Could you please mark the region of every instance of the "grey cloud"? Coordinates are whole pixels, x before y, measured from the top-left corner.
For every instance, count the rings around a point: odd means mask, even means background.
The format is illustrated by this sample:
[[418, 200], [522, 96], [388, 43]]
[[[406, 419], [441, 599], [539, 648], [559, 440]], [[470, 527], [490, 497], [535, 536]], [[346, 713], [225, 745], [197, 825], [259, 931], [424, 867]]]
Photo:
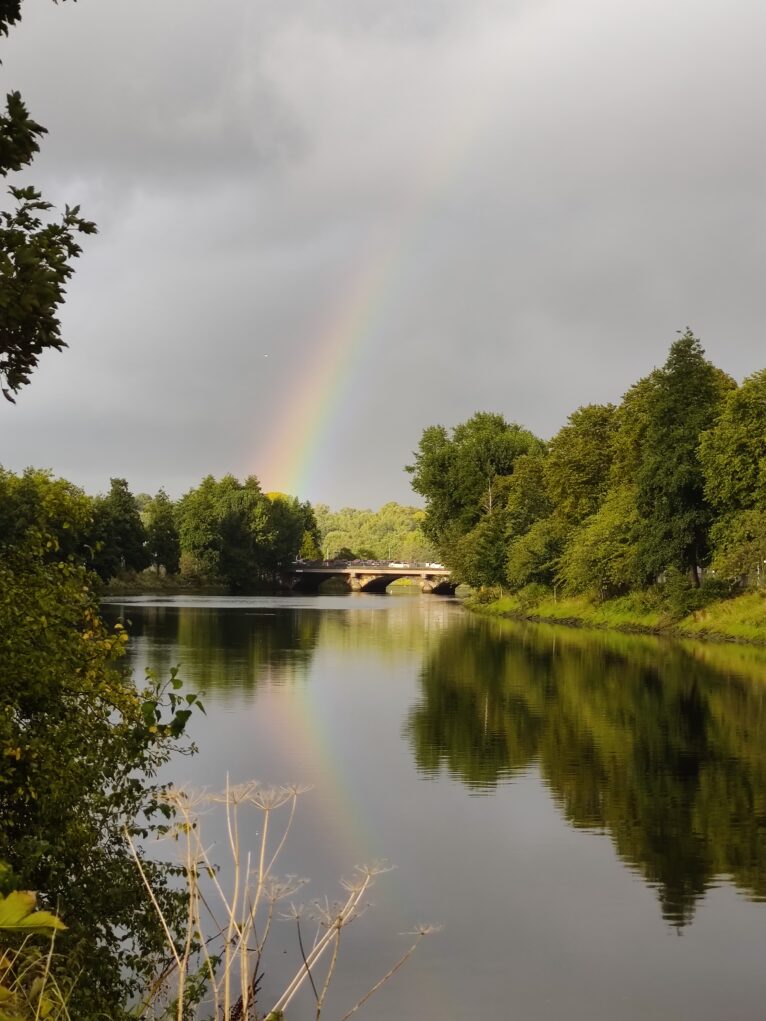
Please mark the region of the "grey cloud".
[[717, 363], [739, 377], [763, 366], [761, 268], [766, 224], [765, 75], [760, 52], [766, 9], [749, 0], [674, 3], [592, 0], [533, 3], [341, 0], [211, 4], [202, 0], [93, 0], [57, 7], [26, 1], [32, 13], [6, 45], [2, 74], [24, 92], [52, 133], [29, 179], [42, 181], [54, 196], [78, 201], [102, 226], [80, 263], [64, 316], [70, 351], [48, 357], [15, 410], [0, 407], [0, 462], [48, 464], [101, 488], [110, 474], [127, 475], [138, 489], [184, 489], [207, 472], [256, 470], [275, 432], [365, 269], [381, 277], [354, 345], [356, 370], [345, 385], [332, 383], [337, 406], [310, 497], [332, 503], [372, 504], [409, 495], [402, 469], [426, 424], [456, 424], [479, 408], [498, 410], [549, 436], [579, 402], [613, 400], [662, 359], [678, 328], [692, 325]]

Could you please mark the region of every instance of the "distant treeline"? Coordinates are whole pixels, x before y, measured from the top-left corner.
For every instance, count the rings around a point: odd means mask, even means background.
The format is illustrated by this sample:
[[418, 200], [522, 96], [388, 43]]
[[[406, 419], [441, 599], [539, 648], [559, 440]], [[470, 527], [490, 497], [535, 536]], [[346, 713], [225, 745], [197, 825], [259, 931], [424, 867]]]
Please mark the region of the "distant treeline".
[[317, 504], [313, 507], [320, 535], [322, 554], [328, 558], [341, 557], [349, 553], [362, 559], [416, 561], [426, 562], [434, 559], [434, 544], [425, 536], [422, 527], [426, 515], [423, 509], [389, 502], [377, 511], [344, 508], [334, 513], [327, 505]]
[[766, 369], [753, 374], [740, 385], [707, 359], [698, 340], [688, 330], [671, 347], [666, 363], [630, 387], [619, 405], [584, 405], [571, 414], [566, 425], [547, 443], [497, 414], [479, 413], [450, 432], [440, 425], [425, 429], [410, 471], [414, 490], [426, 499], [424, 530], [458, 580], [477, 586], [503, 586], [515, 591], [542, 588], [607, 597], [658, 585], [693, 595], [702, 585], [719, 593], [761, 583], [766, 557]]
[[275, 582], [283, 569], [298, 558], [312, 560], [325, 558], [430, 559], [432, 547], [419, 527], [426, 512], [389, 502], [379, 511], [345, 509], [334, 513], [325, 505], [312, 506], [282, 493], [264, 493], [254, 475], [242, 482], [229, 474], [218, 481], [209, 475], [176, 502], [162, 489], [154, 496], [141, 493], [133, 495], [125, 479], [112, 478], [108, 494], [91, 497], [66, 480], [53, 478], [49, 472], [31, 469], [18, 476], [0, 469], [0, 526], [9, 542], [35, 528], [56, 535], [56, 556], [83, 564], [105, 582], [148, 571], [190, 584], [221, 585], [237, 590]]

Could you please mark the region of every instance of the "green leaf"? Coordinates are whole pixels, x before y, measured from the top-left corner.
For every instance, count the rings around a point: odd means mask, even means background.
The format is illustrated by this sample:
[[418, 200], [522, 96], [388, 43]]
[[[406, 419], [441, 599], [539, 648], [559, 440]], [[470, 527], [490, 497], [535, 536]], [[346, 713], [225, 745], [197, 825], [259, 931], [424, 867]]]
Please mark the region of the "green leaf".
[[9, 930], [20, 930], [26, 932], [35, 931], [62, 930], [66, 928], [63, 922], [50, 912], [44, 911], [35, 911], [36, 895], [28, 891], [13, 891], [6, 897], [0, 897], [0, 929]]

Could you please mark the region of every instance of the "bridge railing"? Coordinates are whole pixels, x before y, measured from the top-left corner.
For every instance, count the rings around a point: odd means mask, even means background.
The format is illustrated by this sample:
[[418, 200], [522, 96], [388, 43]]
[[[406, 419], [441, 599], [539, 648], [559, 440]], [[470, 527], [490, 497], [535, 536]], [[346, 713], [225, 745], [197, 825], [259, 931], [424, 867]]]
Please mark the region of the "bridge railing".
[[309, 568], [348, 569], [360, 568], [375, 569], [438, 570], [447, 570], [443, 564], [432, 562], [369, 560], [355, 559], [353, 560], [295, 560], [291, 565], [294, 569]]

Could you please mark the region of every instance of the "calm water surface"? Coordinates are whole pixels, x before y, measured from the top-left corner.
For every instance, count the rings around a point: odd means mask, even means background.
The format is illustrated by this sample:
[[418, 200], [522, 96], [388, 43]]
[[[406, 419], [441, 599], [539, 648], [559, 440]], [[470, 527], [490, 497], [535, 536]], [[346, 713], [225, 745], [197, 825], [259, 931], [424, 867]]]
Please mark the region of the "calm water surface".
[[[755, 1019], [766, 1009], [766, 651], [676, 642], [475, 619], [451, 599], [362, 595], [344, 597], [127, 599], [110, 603], [106, 613], [132, 621], [131, 666], [163, 671], [180, 662], [185, 680], [205, 690], [207, 715], [193, 721], [199, 754], [173, 763], [175, 780], [218, 787], [245, 779], [309, 784], [281, 869], [312, 877], [305, 899], [338, 893], [337, 879], [359, 863], [385, 857], [398, 867], [378, 881], [372, 909], [348, 931], [328, 1021], [339, 1016], [393, 962], [406, 944], [398, 934], [423, 921], [443, 923], [445, 930], [423, 942], [414, 960], [358, 1016], [369, 1019], [569, 1021]], [[286, 961], [293, 952], [292, 929], [282, 922], [273, 945]], [[266, 985], [280, 980], [280, 959], [266, 970]]]

